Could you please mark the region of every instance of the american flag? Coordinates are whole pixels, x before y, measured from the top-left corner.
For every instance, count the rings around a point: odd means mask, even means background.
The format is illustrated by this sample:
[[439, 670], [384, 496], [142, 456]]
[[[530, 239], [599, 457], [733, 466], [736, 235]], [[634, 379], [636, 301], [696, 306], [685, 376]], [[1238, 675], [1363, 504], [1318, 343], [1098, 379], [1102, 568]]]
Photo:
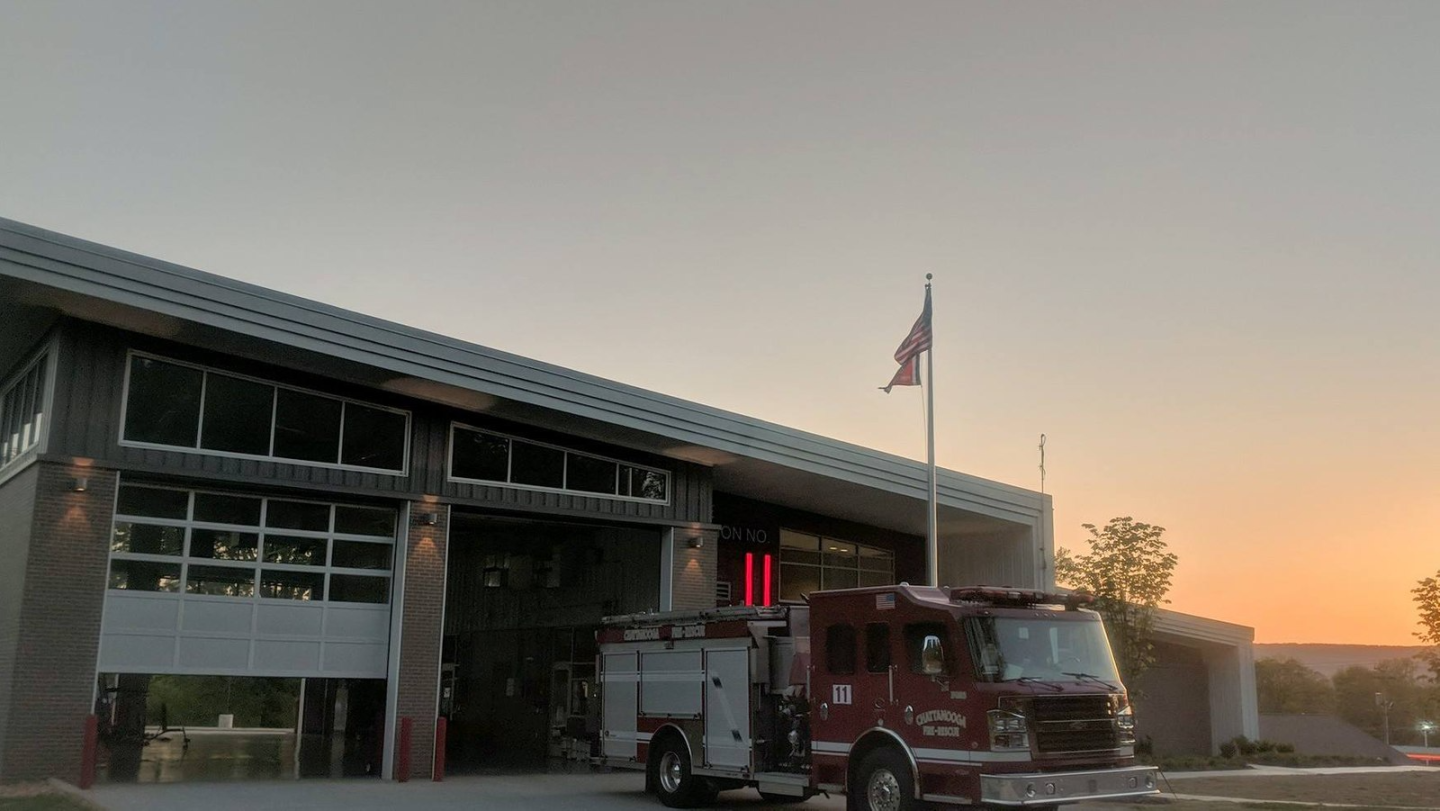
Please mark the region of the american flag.
[[876, 610], [893, 610], [896, 606], [896, 598], [894, 593], [885, 593], [876, 595]]
[[896, 351], [894, 357], [900, 366], [889, 384], [882, 389], [888, 394], [893, 386], [909, 386], [920, 385], [920, 377], [919, 362], [921, 353], [931, 349], [933, 336], [931, 326], [931, 292], [927, 283], [923, 311], [904, 340]]

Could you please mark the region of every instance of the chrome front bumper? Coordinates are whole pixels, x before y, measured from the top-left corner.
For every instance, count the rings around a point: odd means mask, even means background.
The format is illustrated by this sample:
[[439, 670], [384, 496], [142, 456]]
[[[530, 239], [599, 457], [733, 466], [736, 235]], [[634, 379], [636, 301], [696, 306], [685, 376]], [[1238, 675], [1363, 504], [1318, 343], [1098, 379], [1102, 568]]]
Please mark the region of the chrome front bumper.
[[1085, 800], [1135, 797], [1157, 793], [1157, 768], [1144, 766], [1089, 771], [991, 775], [981, 775], [982, 802], [1008, 806], [1046, 805]]

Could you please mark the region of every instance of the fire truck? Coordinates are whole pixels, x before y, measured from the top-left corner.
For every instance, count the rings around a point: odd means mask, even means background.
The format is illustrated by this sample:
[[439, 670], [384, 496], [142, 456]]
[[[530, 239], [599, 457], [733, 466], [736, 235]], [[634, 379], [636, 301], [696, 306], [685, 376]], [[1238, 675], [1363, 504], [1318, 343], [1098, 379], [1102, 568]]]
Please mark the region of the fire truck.
[[1048, 807], [1088, 799], [1134, 797], [1156, 793], [1156, 771], [1134, 763], [1134, 717], [1098, 614], [1083, 607], [1090, 597], [997, 587], [938, 588], [903, 585], [811, 593], [806, 605], [635, 614], [608, 618], [598, 634], [600, 697], [599, 764], [646, 771], [646, 786], [668, 807], [693, 807], [711, 802], [719, 791], [751, 786], [767, 800], [797, 802], [820, 793], [844, 793], [850, 810], [901, 811], [933, 805]]

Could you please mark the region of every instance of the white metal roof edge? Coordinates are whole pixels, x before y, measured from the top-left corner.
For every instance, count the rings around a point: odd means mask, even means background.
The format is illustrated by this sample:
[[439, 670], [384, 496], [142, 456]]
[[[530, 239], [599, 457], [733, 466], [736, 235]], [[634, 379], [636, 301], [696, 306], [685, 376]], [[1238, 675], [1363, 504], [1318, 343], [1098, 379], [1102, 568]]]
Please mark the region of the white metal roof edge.
[[[394, 372], [493, 395], [906, 495], [923, 496], [926, 477], [922, 463], [650, 391], [200, 271], [0, 218], [0, 274], [361, 363]], [[938, 486], [941, 502], [953, 507], [1024, 517], [1039, 514], [1043, 497], [1034, 491], [942, 469]]]
[[1187, 614], [1172, 610], [1161, 608], [1155, 612], [1153, 628], [1158, 633], [1230, 645], [1239, 645], [1253, 643], [1255, 632], [1253, 627]]

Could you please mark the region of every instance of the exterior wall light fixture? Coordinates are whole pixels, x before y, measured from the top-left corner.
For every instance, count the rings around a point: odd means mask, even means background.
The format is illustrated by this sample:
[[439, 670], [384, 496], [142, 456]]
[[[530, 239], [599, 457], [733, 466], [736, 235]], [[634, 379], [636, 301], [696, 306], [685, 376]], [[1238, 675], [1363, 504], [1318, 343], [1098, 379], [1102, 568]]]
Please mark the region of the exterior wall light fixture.
[[688, 544], [691, 549], [699, 549], [703, 547], [704, 543], [704, 539], [703, 535], [695, 535], [688, 539]]
[[88, 477], [74, 477], [70, 483], [70, 488], [72, 492], [81, 493], [88, 491]]
[[438, 513], [434, 512], [419, 513], [418, 520], [419, 524], [427, 526], [434, 526], [438, 525], [439, 517]]

